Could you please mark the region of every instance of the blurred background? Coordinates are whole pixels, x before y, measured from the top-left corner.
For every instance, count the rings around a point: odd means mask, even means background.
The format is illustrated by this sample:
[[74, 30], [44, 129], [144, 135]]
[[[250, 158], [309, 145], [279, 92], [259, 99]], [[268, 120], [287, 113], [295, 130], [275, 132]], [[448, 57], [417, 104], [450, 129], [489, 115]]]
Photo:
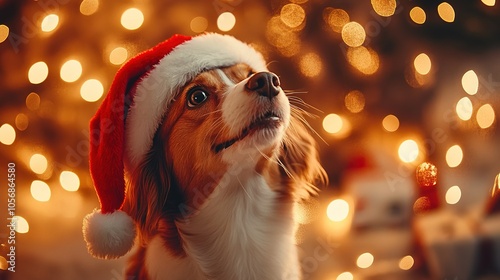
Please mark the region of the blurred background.
[[[88, 170], [88, 123], [103, 99], [118, 68], [130, 58], [177, 33], [192, 35], [208, 32], [226, 33], [251, 44], [270, 61], [269, 69], [279, 75], [284, 88], [292, 93], [294, 103], [312, 114], [308, 120], [315, 132], [324, 166], [331, 180], [317, 197], [300, 205], [295, 213], [300, 224], [297, 237], [304, 279], [500, 279], [500, 202], [497, 197], [500, 168], [500, 127], [497, 116], [500, 111], [500, 5], [493, 0], [448, 1], [342, 0], [232, 0], [190, 1], [0, 0], [0, 222], [0, 279], [121, 279], [125, 259], [110, 261], [95, 260], [87, 253], [81, 232], [82, 218], [99, 205]], [[8, 185], [14, 183], [16, 192], [15, 208], [8, 204]], [[14, 230], [8, 226], [13, 216], [17, 222]], [[15, 236], [14, 261], [10, 241]], [[8, 179], [14, 172], [16, 181]]]

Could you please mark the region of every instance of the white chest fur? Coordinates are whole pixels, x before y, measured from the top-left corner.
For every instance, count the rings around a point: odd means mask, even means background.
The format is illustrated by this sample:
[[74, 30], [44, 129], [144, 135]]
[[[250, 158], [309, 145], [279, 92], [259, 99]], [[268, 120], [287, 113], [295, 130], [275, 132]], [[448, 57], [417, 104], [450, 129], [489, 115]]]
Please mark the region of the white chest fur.
[[155, 279], [257, 279], [261, 280], [272, 279], [282, 279], [291, 280], [300, 279], [299, 263], [294, 240], [295, 227], [292, 212], [293, 205], [289, 202], [285, 205], [277, 200], [276, 193], [271, 190], [262, 176], [255, 173], [248, 176], [240, 176], [233, 172], [223, 177], [220, 184], [208, 199], [200, 211], [191, 217], [188, 221], [177, 224], [182, 236], [187, 257], [182, 259], [172, 257], [164, 250], [158, 237], [153, 240], [148, 249], [146, 260], [148, 272]]

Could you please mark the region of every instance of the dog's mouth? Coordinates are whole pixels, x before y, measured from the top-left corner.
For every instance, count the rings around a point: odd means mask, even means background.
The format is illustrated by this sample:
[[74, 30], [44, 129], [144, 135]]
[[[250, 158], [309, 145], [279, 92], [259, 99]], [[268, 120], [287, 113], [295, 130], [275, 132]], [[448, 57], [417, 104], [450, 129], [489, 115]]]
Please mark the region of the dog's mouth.
[[271, 111], [259, 116], [245, 128], [240, 132], [238, 136], [227, 141], [214, 145], [213, 148], [214, 152], [217, 153], [232, 146], [234, 144], [238, 142], [256, 131], [263, 129], [270, 129], [279, 127], [282, 121], [282, 117], [278, 114], [274, 112]]

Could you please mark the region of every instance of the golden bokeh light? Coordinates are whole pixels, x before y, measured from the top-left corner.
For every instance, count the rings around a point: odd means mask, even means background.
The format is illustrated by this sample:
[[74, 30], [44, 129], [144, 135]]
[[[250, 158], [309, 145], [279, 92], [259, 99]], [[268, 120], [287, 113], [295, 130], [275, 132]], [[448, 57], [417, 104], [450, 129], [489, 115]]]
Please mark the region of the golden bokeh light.
[[122, 64], [127, 60], [128, 56], [128, 50], [123, 47], [116, 47], [110, 52], [109, 59], [110, 63], [114, 65], [120, 65]]
[[418, 144], [413, 140], [409, 139], [404, 141], [400, 144], [398, 151], [398, 153], [400, 160], [406, 163], [410, 163], [415, 161], [418, 157], [420, 152], [419, 149]]
[[456, 112], [459, 118], [462, 120], [466, 121], [471, 119], [473, 111], [473, 107], [472, 102], [468, 97], [462, 97], [457, 103], [456, 108]]
[[51, 196], [51, 190], [49, 186], [45, 182], [38, 180], [34, 180], [31, 185], [31, 186], [30, 190], [33, 198], [38, 201], [45, 202], [49, 200]]
[[348, 216], [349, 215], [350, 207], [347, 201], [343, 199], [336, 199], [329, 203], [329, 204], [327, 208], [327, 216], [331, 221], [338, 222], [345, 220]]
[[426, 20], [426, 15], [425, 11], [421, 8], [417, 6], [411, 9], [409, 14], [412, 21], [418, 24], [424, 24]]
[[217, 19], [217, 25], [219, 29], [220, 30], [224, 32], [230, 31], [235, 25], [236, 23], [236, 17], [230, 12], [224, 12], [219, 15]]
[[362, 111], [364, 109], [365, 105], [365, 100], [364, 95], [359, 91], [355, 90], [350, 92], [345, 96], [344, 102], [345, 100], [345, 105], [348, 110], [353, 113], [358, 113]]
[[55, 14], [50, 14], [46, 16], [45, 16], [41, 23], [41, 30], [44, 32], [50, 32], [56, 29], [59, 23], [59, 16]]
[[424, 53], [419, 53], [414, 60], [414, 65], [416, 72], [417, 72], [422, 75], [426, 75], [430, 72], [432, 63], [428, 55]]
[[48, 164], [46, 157], [40, 154], [33, 154], [30, 159], [29, 164], [32, 171], [37, 174], [42, 174], [47, 170]]
[[339, 115], [335, 114], [329, 114], [324, 118], [323, 123], [323, 127], [326, 132], [334, 134], [337, 133], [341, 131], [343, 125], [343, 121], [341, 117]]
[[470, 95], [474, 95], [478, 92], [479, 82], [478, 77], [474, 71], [472, 70], [468, 70], [462, 77], [461, 83], [464, 90], [464, 91]]
[[451, 205], [457, 204], [460, 201], [462, 194], [460, 187], [455, 185], [455, 186], [450, 187], [446, 192], [445, 197], [446, 202]]
[[321, 73], [323, 66], [322, 67], [322, 62], [320, 58], [316, 53], [310, 52], [301, 57], [300, 61], [299, 62], [299, 67], [302, 74], [307, 77], [313, 77], [317, 76]]
[[388, 115], [383, 119], [382, 124], [383, 128], [387, 131], [389, 132], [393, 132], [397, 130], [398, 130], [400, 123], [398, 118], [394, 115]]
[[291, 28], [295, 28], [299, 26], [304, 22], [306, 15], [304, 9], [300, 6], [296, 4], [291, 3], [283, 6], [280, 13], [280, 18], [284, 24]]
[[458, 145], [453, 145], [447, 150], [446, 155], [446, 161], [448, 166], [452, 168], [456, 167], [460, 165], [463, 159], [463, 152], [460, 146]]
[[454, 22], [455, 18], [455, 12], [453, 8], [449, 3], [445, 2], [444, 2], [440, 4], [439, 4], [437, 9], [438, 11], [438, 13], [442, 20], [449, 23]]
[[93, 14], [98, 11], [99, 5], [99, 0], [83, 0], [80, 5], [79, 9], [81, 14], [88, 16], [92, 15]]
[[4, 42], [7, 39], [9, 35], [9, 30], [8, 26], [1, 24], [0, 25], [0, 43]]
[[378, 54], [374, 51], [363, 46], [353, 48], [349, 48], [347, 51], [347, 60], [352, 66], [363, 74], [367, 75], [371, 75], [375, 73], [379, 68], [379, 58]]
[[364, 42], [366, 38], [366, 34], [364, 29], [359, 23], [352, 21], [343, 26], [341, 33], [343, 41], [345, 42], [345, 44], [351, 47], [357, 47], [361, 46]]
[[414, 263], [414, 258], [410, 255], [406, 255], [408, 256], [404, 256], [399, 262], [399, 268], [402, 270], [409, 270], [413, 267]]
[[33, 92], [31, 92], [26, 98], [25, 102], [28, 109], [32, 111], [36, 111], [39, 108], [40, 104], [40, 97], [37, 93]]
[[9, 124], [6, 123], [1, 126], [0, 127], [0, 143], [4, 144], [5, 145], [12, 145], [14, 142], [16, 138], [16, 133], [14, 128]]
[[495, 4], [496, 0], [481, 0], [483, 4], [485, 4], [487, 6], [493, 7]]
[[24, 217], [20, 216], [14, 216], [13, 219], [15, 219], [16, 227], [15, 226], [15, 231], [22, 234], [29, 232], [29, 225], [27, 221]]
[[101, 98], [103, 96], [104, 92], [104, 88], [102, 84], [99, 80], [95, 79], [89, 79], [83, 83], [80, 90], [80, 94], [83, 99], [88, 102], [95, 102]]
[[141, 27], [144, 21], [144, 16], [141, 10], [140, 10], [136, 8], [129, 8], [122, 13], [121, 20], [121, 25], [126, 29], [131, 30], [135, 30]]
[[60, 76], [62, 80], [69, 83], [77, 81], [81, 76], [82, 74], [83, 69], [81, 63], [77, 60], [67, 60], [62, 66], [60, 70]]
[[60, 183], [63, 189], [73, 192], [78, 190], [80, 186], [80, 180], [78, 176], [78, 175], [73, 172], [69, 171], [62, 171], [59, 178]]
[[204, 17], [199, 16], [194, 18], [193, 18], [190, 23], [190, 28], [193, 32], [198, 33], [204, 32], [207, 29], [208, 25], [208, 20]]
[[[0, 256], [0, 270], [7, 270], [9, 266], [7, 260], [2, 256]], [[3, 247], [3, 244], [2, 245]]]
[[493, 125], [493, 124], [495, 120], [495, 112], [493, 108], [490, 104], [483, 104], [478, 110], [476, 114], [476, 120], [480, 128], [484, 129], [488, 128]]
[[18, 113], [15, 119], [15, 124], [17, 129], [21, 131], [22, 131], [26, 130], [29, 124], [29, 120], [28, 116], [22, 113]]
[[388, 17], [394, 15], [396, 8], [396, 0], [371, 0], [371, 3], [374, 10], [377, 14], [381, 16]]
[[337, 276], [336, 280], [353, 280], [354, 278], [353, 274], [350, 272], [343, 272]]
[[350, 20], [348, 13], [345, 10], [341, 9], [334, 9], [329, 7], [324, 10], [323, 16], [325, 21], [330, 27], [334, 32], [340, 33], [345, 24], [347, 24]]
[[357, 259], [356, 263], [359, 268], [367, 268], [371, 266], [373, 264], [374, 260], [374, 256], [370, 253], [366, 252], [366, 253], [361, 254]]
[[28, 78], [31, 84], [39, 84], [43, 82], [48, 76], [49, 69], [46, 63], [42, 61], [41, 61], [34, 63], [30, 68], [28, 72]]

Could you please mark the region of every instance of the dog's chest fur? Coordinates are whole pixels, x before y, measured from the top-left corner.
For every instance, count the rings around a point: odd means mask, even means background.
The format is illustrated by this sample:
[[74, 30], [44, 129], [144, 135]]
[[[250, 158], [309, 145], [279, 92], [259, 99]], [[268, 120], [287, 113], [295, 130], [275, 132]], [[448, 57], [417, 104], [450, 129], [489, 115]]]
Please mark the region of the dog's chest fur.
[[176, 223], [184, 243], [184, 249], [187, 256], [183, 258], [174, 257], [166, 250], [160, 237], [155, 237], [147, 248], [145, 265], [149, 275], [153, 279], [256, 279], [262, 280], [271, 279], [300, 279], [300, 273], [298, 259], [294, 241], [293, 202], [279, 197], [277, 193], [271, 190], [263, 176], [256, 173], [246, 175], [235, 170], [224, 175], [216, 190], [212, 193], [200, 211], [185, 221]]

